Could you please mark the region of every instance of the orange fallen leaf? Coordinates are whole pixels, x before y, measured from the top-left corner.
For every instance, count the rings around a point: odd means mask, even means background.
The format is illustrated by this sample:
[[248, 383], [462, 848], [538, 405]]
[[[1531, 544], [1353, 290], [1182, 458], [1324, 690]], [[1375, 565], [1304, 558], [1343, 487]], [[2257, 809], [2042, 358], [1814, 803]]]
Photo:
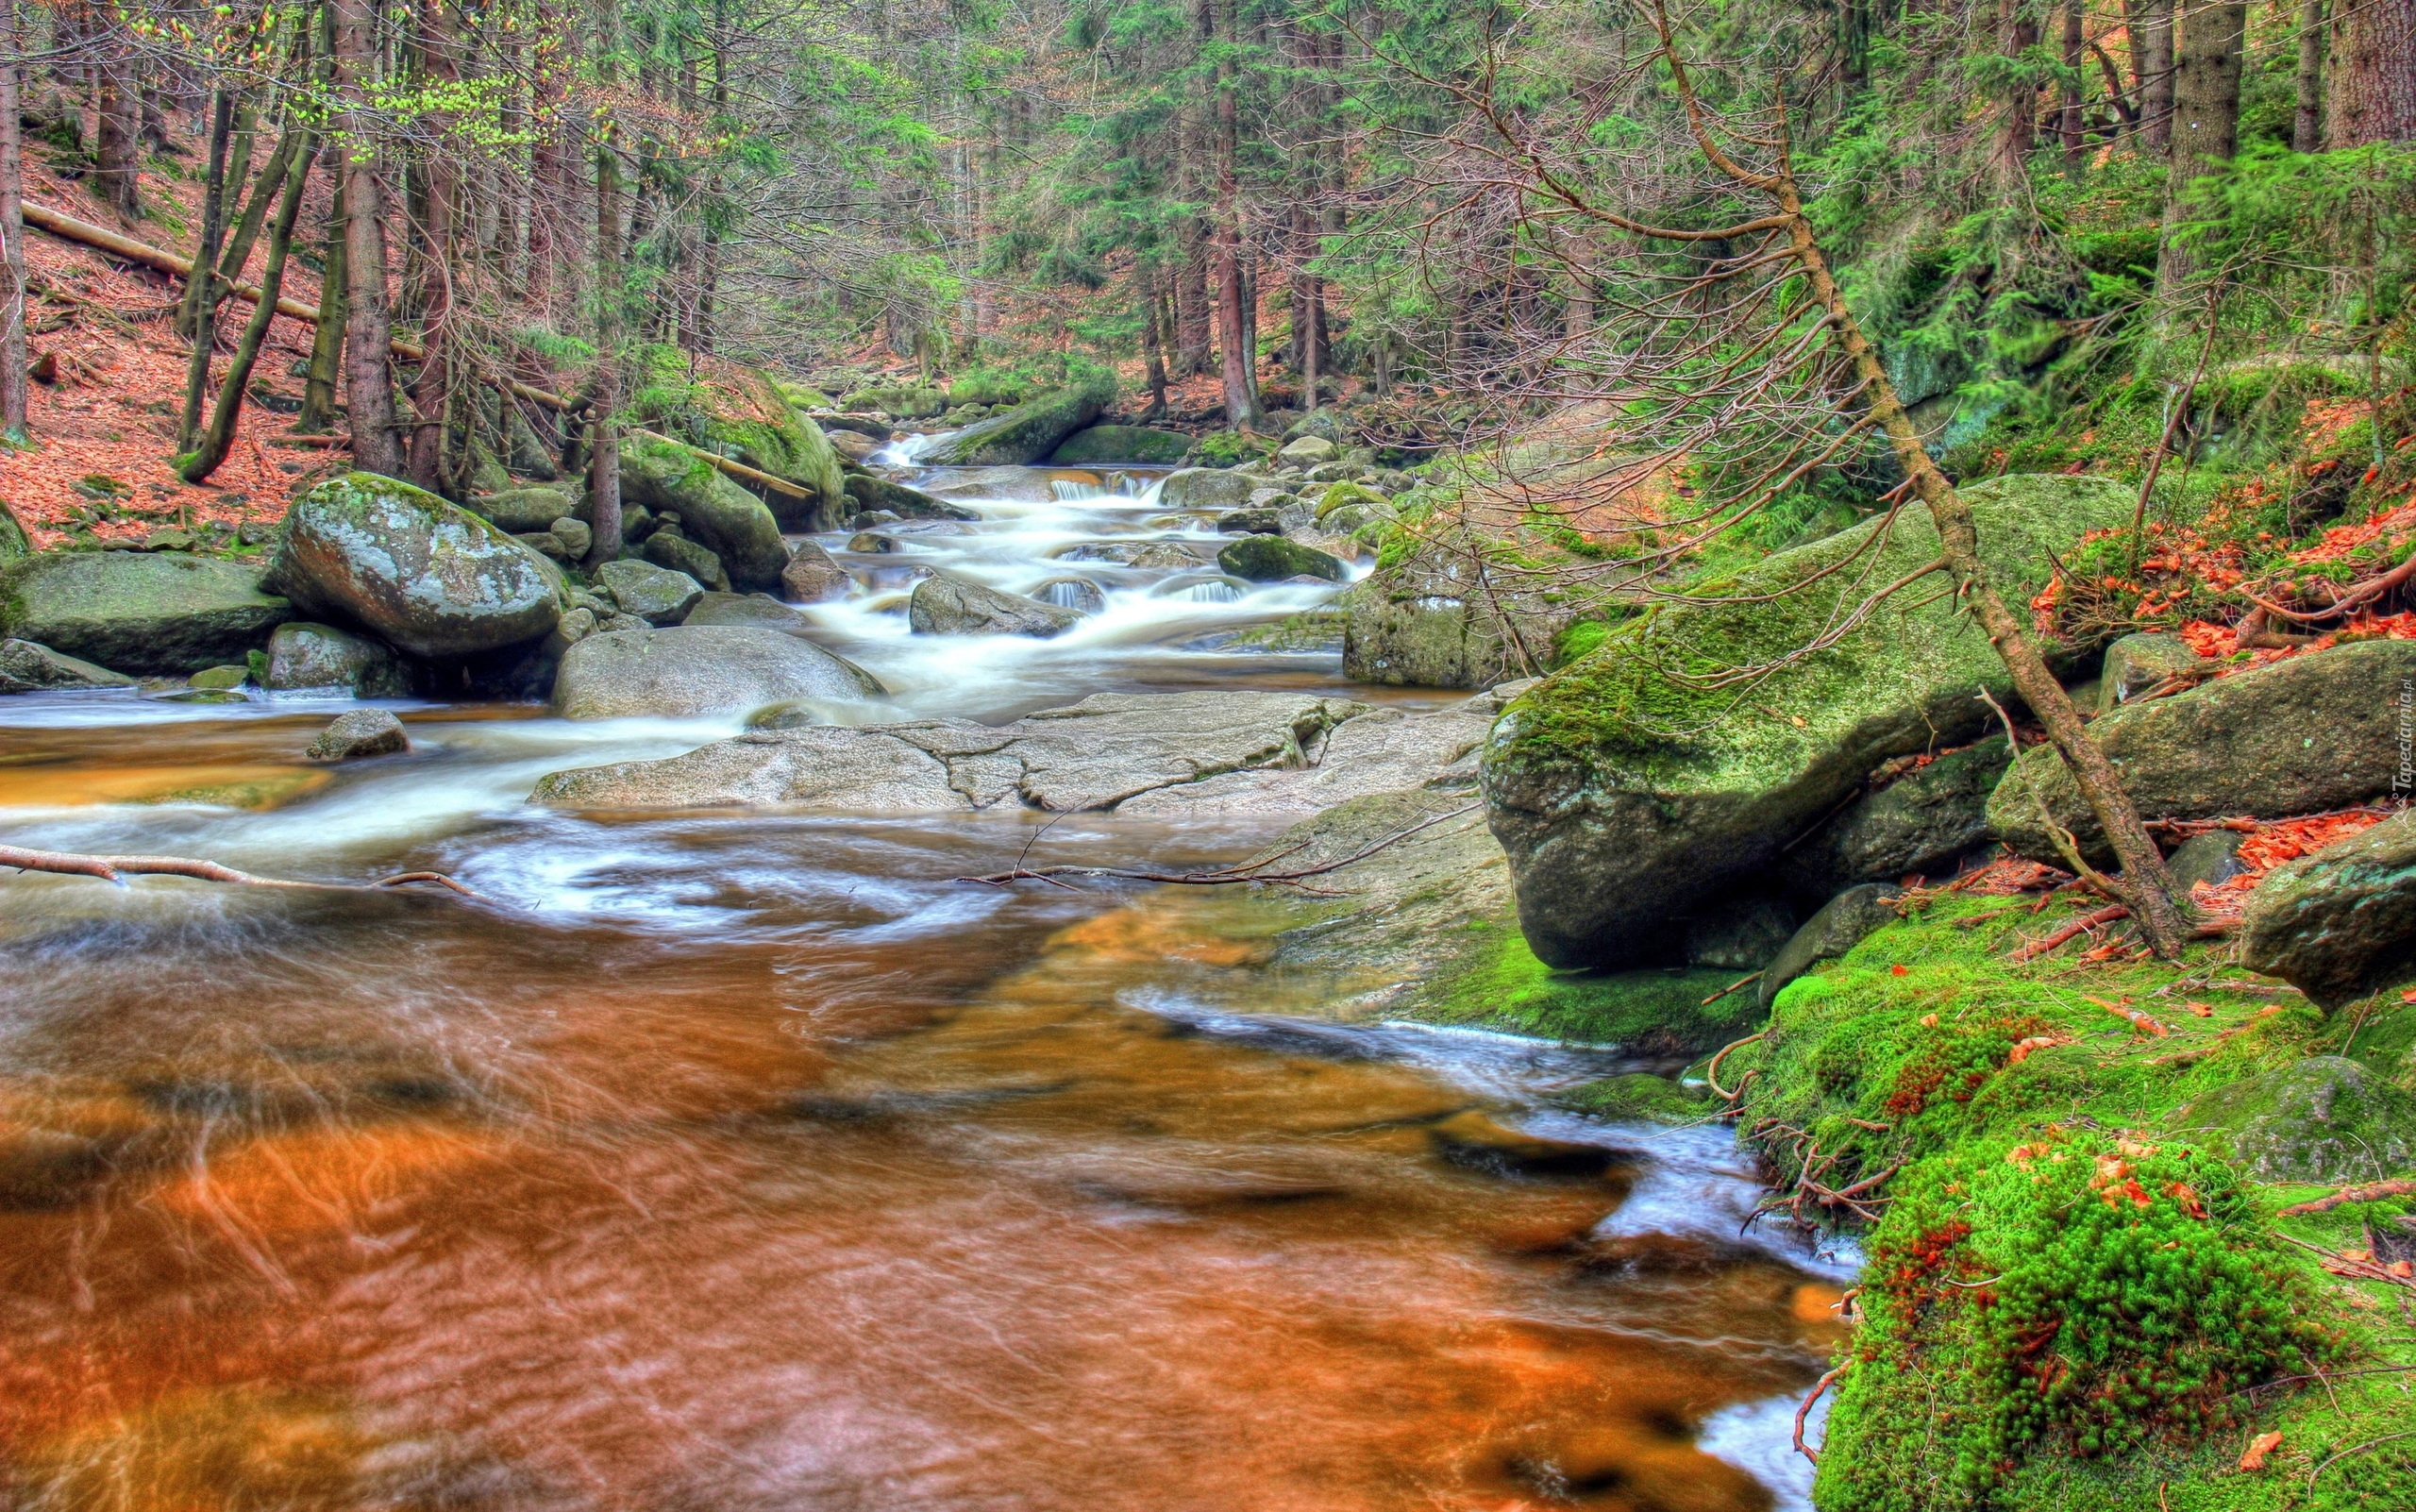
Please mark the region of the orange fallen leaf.
[[2416, 1265], [2407, 1260], [2392, 1261], [2386, 1268], [2387, 1273], [2401, 1279], [2416, 1278]]
[[1921, 1026], [1926, 1028], [1936, 1028], [1939, 1021], [1939, 1016], [1934, 1012], [1922, 1016], [1919, 1021]]
[[1893, 965], [1890, 969], [1893, 976], [1903, 976], [1908, 974], [1908, 968], [1902, 965]]
[[2054, 1036], [2038, 1035], [2028, 1037], [2018, 1042], [2012, 1049], [2008, 1057], [2008, 1065], [2020, 1065], [2037, 1050], [2055, 1047], [2066, 1042]]
[[2194, 1000], [2185, 1000], [2185, 1007], [2195, 1016], [2203, 1017], [2212, 1017], [2214, 1010], [2209, 1004]]
[[2283, 1436], [2279, 1431], [2273, 1431], [2257, 1436], [2252, 1439], [2240, 1460], [2239, 1467], [2243, 1472], [2264, 1469], [2269, 1453], [2280, 1446]]

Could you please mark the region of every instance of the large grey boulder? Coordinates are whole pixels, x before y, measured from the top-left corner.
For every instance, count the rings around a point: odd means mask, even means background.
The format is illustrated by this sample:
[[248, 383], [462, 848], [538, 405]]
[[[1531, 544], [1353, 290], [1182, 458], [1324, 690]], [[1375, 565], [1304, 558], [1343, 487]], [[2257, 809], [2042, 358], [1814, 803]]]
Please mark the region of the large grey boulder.
[[1047, 393], [948, 436], [925, 453], [921, 460], [933, 466], [987, 466], [1033, 464], [1049, 455], [1065, 437], [1089, 425], [1115, 396], [1114, 378], [1106, 377]]
[[[1885, 761], [1977, 736], [1990, 716], [1976, 689], [2006, 697], [2009, 680], [1985, 635], [1948, 598], [1916, 583], [1813, 655], [1799, 655], [1879, 584], [1903, 579], [1939, 554], [1927, 515], [1906, 512], [1881, 545], [1878, 520], [1768, 559], [1718, 586], [1736, 601], [1666, 606], [1612, 627], [1599, 648], [1535, 685], [1497, 723], [1484, 764], [1490, 819], [1517, 876], [1520, 924], [1537, 956], [1553, 966], [1638, 967], [1669, 962], [1684, 934], [1671, 924], [1769, 875], [1787, 845], [1820, 824]], [[2005, 598], [2023, 603], [2042, 583], [2051, 560], [2085, 532], [2128, 518], [2132, 496], [2109, 479], [2058, 476], [2004, 478], [1962, 491], [1978, 521], [1981, 554]], [[1790, 655], [1800, 658], [1747, 688], [1674, 680], [1668, 671], [1762, 666]], [[2068, 666], [2084, 648], [2048, 645], [2050, 662]]]
[[[2400, 760], [2397, 699], [2406, 681], [2416, 679], [2416, 642], [2377, 639], [2308, 653], [2102, 715], [2089, 726], [2143, 818], [2281, 817], [2353, 805], [2389, 791]], [[2111, 865], [2112, 855], [2069, 773], [2051, 747], [2027, 748], [1992, 793], [1987, 809], [1992, 830], [2020, 854], [2052, 865], [2061, 860], [2039, 813], [2072, 832], [2092, 864]]]
[[813, 622], [799, 611], [768, 596], [706, 593], [679, 623], [684, 626], [733, 626], [773, 630], [796, 635], [809, 629]]
[[680, 623], [703, 596], [704, 590], [696, 580], [683, 573], [638, 561], [621, 560], [601, 564], [594, 577], [599, 590], [608, 594], [621, 613], [636, 616], [659, 627]]
[[1187, 434], [1136, 426], [1093, 425], [1069, 436], [1058, 445], [1049, 460], [1052, 465], [1072, 466], [1103, 464], [1170, 465], [1180, 463], [1194, 443]]
[[1015, 634], [1050, 639], [1082, 621], [1082, 613], [1018, 595], [1006, 593], [953, 574], [937, 572], [916, 584], [909, 602], [909, 623], [915, 633], [951, 635]]
[[289, 512], [269, 579], [312, 616], [360, 628], [410, 655], [430, 659], [465, 657], [535, 640], [555, 629], [564, 591], [558, 568], [491, 523], [406, 482], [358, 471], [320, 483], [296, 499]]
[[642, 716], [680, 717], [748, 712], [782, 700], [810, 699], [854, 701], [879, 690], [849, 664], [798, 638], [776, 630], [724, 626], [682, 627], [672, 629], [596, 633], [579, 641], [564, 653], [555, 684], [553, 702], [558, 713], [572, 720]]
[[2276, 867], [2256, 885], [2243, 906], [2240, 933], [2243, 964], [2253, 970], [2284, 978], [2327, 1009], [2416, 977], [2416, 810], [2397, 815], [2321, 851]]
[[1230, 469], [1200, 467], [1183, 469], [1168, 476], [1162, 483], [1157, 500], [1166, 508], [1193, 510], [1239, 508], [1247, 504], [1259, 479]]
[[713, 466], [701, 453], [671, 443], [640, 438], [625, 444], [619, 456], [623, 496], [658, 513], [678, 512], [684, 534], [714, 554], [737, 592], [776, 589], [790, 553], [771, 508]]
[[298, 621], [279, 626], [269, 639], [264, 687], [272, 692], [307, 693], [370, 698], [405, 697], [411, 692], [408, 670], [391, 649], [379, 643], [327, 625]]
[[2214, 1146], [2257, 1182], [2342, 1184], [2403, 1175], [2416, 1166], [2416, 1100], [2357, 1062], [2339, 1056], [2317, 1056], [2222, 1087], [2175, 1112], [2175, 1129]]
[[792, 806], [873, 811], [974, 810], [1009, 802], [1051, 811], [1111, 809], [1139, 795], [1251, 767], [1300, 767], [1335, 725], [1367, 712], [1367, 705], [1303, 694], [1215, 692], [1158, 695], [1099, 695], [995, 728], [963, 720], [934, 720], [860, 728], [809, 725], [759, 731], [667, 760], [616, 764], [551, 774], [541, 781], [531, 800], [562, 807], [652, 809]]
[[183, 674], [239, 660], [262, 645], [275, 626], [294, 616], [288, 600], [263, 591], [257, 565], [172, 552], [109, 552], [37, 553], [0, 571], [0, 634], [39, 644], [63, 655], [131, 674]]
[[1787, 853], [1780, 869], [1781, 886], [1811, 899], [1829, 897], [1859, 882], [1895, 882], [1910, 874], [1938, 876], [1958, 858], [1989, 841], [1987, 801], [2011, 759], [2005, 736], [1998, 734], [1948, 753], [1864, 795]]
[[798, 542], [781, 574], [781, 593], [790, 601], [797, 603], [817, 603], [844, 597], [855, 587], [853, 579], [822, 546], [812, 541]]
[[662, 569], [685, 576], [712, 591], [732, 592], [732, 582], [717, 554], [676, 529], [667, 526], [650, 534], [640, 550], [645, 561]]
[[13, 639], [0, 641], [0, 695], [42, 691], [133, 687], [137, 680], [29, 641]]

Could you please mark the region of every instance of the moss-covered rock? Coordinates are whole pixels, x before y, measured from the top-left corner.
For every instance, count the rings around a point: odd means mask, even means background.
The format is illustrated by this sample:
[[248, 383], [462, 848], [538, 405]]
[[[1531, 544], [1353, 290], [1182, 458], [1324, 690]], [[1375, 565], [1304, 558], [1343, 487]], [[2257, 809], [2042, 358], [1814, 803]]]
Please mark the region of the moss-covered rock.
[[134, 687], [137, 680], [28, 641], [9, 639], [0, 641], [0, 695], [40, 691], [76, 690]]
[[1344, 480], [1331, 483], [1317, 496], [1314, 508], [1317, 519], [1322, 523], [1337, 511], [1353, 506], [1382, 510], [1389, 509], [1389, 499], [1381, 492], [1351, 481]]
[[1092, 423], [1116, 395], [1114, 374], [1101, 372], [1071, 385], [1044, 394], [948, 436], [923, 455], [930, 465], [952, 466], [1030, 465], [1049, 456], [1065, 437]]
[[33, 549], [28, 535], [6, 500], [0, 500], [0, 568], [5, 568], [32, 555]]
[[356, 472], [315, 485], [290, 509], [269, 579], [312, 616], [361, 629], [410, 655], [425, 658], [461, 658], [531, 641], [551, 631], [560, 617], [563, 586], [558, 569], [486, 520], [410, 484], [374, 474]]
[[463, 507], [510, 533], [548, 531], [555, 520], [564, 518], [592, 521], [590, 507], [582, 490], [535, 485], [472, 496]]
[[[1937, 558], [1939, 545], [1926, 516], [1903, 514], [1884, 544], [1873, 545], [1880, 520], [1763, 561], [1725, 583], [1697, 584], [1697, 595], [1727, 594], [1736, 602], [1667, 606], [1610, 628], [1598, 649], [1546, 680], [1510, 709], [1487, 750], [1485, 781], [1493, 823], [1518, 875], [1520, 920], [1540, 958], [1559, 966], [1637, 966], [1666, 959], [1675, 933], [1669, 925], [1770, 865], [1887, 760], [1976, 735], [1989, 714], [1974, 694], [1984, 685], [2004, 697], [2010, 684], [1988, 639], [1944, 596], [1923, 586], [1903, 593], [1814, 655], [1800, 655], [1869, 592]], [[2005, 478], [1964, 491], [1979, 524], [1981, 551], [2005, 598], [2020, 604], [2042, 583], [2051, 557], [2088, 530], [2127, 518], [2131, 496], [2109, 479], [2057, 476]], [[1742, 688], [1731, 680], [1736, 670], [1774, 664], [1799, 658]], [[2048, 645], [2051, 659], [2069, 663], [2080, 648]]]
[[1781, 884], [1803, 899], [1824, 899], [1856, 883], [1895, 881], [1912, 874], [1937, 876], [1990, 837], [1987, 803], [2011, 759], [2007, 739], [1996, 735], [1947, 753], [1864, 795], [1787, 854], [1779, 873]]
[[1221, 548], [1216, 561], [1223, 570], [1250, 581], [1280, 581], [1302, 575], [1338, 582], [1345, 573], [1341, 563], [1329, 554], [1276, 535], [1250, 533]]
[[1576, 617], [1579, 609], [1560, 595], [1497, 584], [1489, 592], [1475, 585], [1467, 558], [1439, 552], [1382, 565], [1342, 600], [1348, 615], [1344, 655], [1345, 674], [1358, 680], [1401, 686], [1479, 688], [1531, 675]]
[[264, 592], [257, 564], [172, 552], [109, 552], [39, 553], [0, 570], [0, 632], [123, 673], [182, 674], [243, 658], [263, 645], [274, 627], [294, 615], [288, 599]]
[[788, 388], [763, 372], [726, 361], [707, 361], [691, 369], [685, 365], [655, 372], [631, 404], [638, 417], [670, 436], [804, 488], [814, 496], [809, 500], [766, 488], [764, 502], [781, 528], [802, 530], [828, 529], [845, 515], [844, 482], [839, 458], [817, 425], [791, 400]]
[[[2240, 815], [2279, 817], [2348, 806], [2391, 790], [2400, 759], [2397, 697], [2416, 673], [2416, 642], [2380, 640], [2338, 647], [2207, 682], [2188, 692], [2122, 708], [2092, 722], [2090, 731], [2121, 774], [2133, 802], [2145, 818], [2193, 819]], [[2061, 859], [2040, 812], [2072, 832], [2092, 863], [2110, 865], [2112, 854], [2059, 756], [2043, 744], [2026, 750], [1990, 795], [1987, 813], [1993, 832], [2022, 854], [2055, 865]]]
[[936, 387], [905, 385], [885, 385], [858, 389], [848, 395], [840, 407], [852, 412], [877, 412], [902, 418], [929, 418], [938, 415], [948, 407], [948, 396]]
[[2223, 1086], [2175, 1112], [2173, 1129], [2225, 1155], [2258, 1182], [2343, 1184], [2382, 1180], [2416, 1169], [2416, 1100], [2355, 1060], [2324, 1054]]
[[622, 447], [620, 475], [624, 496], [658, 513], [677, 512], [685, 534], [717, 556], [731, 586], [744, 593], [775, 588], [790, 555], [780, 525], [766, 504], [714, 468], [711, 462], [689, 448], [662, 442], [636, 440]]
[[1137, 426], [1094, 425], [1071, 434], [1056, 447], [1049, 459], [1050, 464], [1064, 466], [1101, 464], [1178, 465], [1192, 448], [1192, 438], [1182, 433]]
[[2275, 868], [2257, 884], [2242, 909], [2242, 960], [2249, 968], [2286, 979], [2318, 1003], [2332, 1008], [2416, 976], [2416, 813], [2403, 813], [2319, 852]]
[[976, 512], [955, 505], [925, 492], [872, 474], [857, 473], [846, 477], [846, 496], [853, 512], [886, 510], [902, 518], [972, 521], [981, 518]]

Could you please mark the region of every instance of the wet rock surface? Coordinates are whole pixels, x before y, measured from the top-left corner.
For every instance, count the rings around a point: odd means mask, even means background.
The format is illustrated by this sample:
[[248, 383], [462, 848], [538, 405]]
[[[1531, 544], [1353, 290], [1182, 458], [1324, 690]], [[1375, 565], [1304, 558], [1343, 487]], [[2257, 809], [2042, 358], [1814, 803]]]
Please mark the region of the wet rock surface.
[[863, 674], [840, 658], [782, 630], [733, 626], [682, 626], [668, 629], [600, 632], [581, 640], [565, 653], [554, 687], [554, 706], [565, 718], [583, 719], [639, 716], [680, 717], [747, 712], [778, 701], [807, 698], [851, 702], [870, 695]]
[[310, 762], [329, 764], [405, 752], [411, 748], [404, 727], [394, 714], [383, 710], [357, 710], [338, 716], [310, 745], [304, 755]]
[[137, 680], [28, 641], [10, 639], [0, 643], [0, 694], [60, 690], [135, 687]]
[[934, 573], [915, 585], [909, 607], [909, 621], [915, 633], [940, 635], [990, 635], [1010, 634], [1049, 639], [1079, 623], [1082, 615], [1077, 611], [998, 590], [951, 573]]

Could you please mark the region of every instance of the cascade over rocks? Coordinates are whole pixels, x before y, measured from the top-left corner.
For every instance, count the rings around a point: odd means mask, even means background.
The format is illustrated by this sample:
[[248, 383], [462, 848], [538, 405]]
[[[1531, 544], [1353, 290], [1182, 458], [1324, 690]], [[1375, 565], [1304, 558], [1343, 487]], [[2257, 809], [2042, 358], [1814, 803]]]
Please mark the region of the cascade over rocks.
[[1047, 639], [1077, 625], [1083, 617], [1079, 612], [1017, 595], [1006, 593], [950, 573], [936, 572], [916, 584], [909, 601], [909, 620], [914, 633], [951, 635], [1016, 634]]
[[[2404, 680], [2416, 679], [2416, 642], [2378, 640], [2334, 647], [2207, 682], [2187, 692], [2119, 708], [2089, 726], [2144, 819], [2190, 819], [2245, 815], [2273, 819], [2353, 805], [2390, 791], [2400, 762], [2397, 700]], [[1988, 798], [1988, 815], [1995, 833], [2020, 854], [2055, 865], [2063, 864], [2039, 812], [2071, 832], [2093, 865], [2110, 865], [2113, 858], [2073, 781], [2051, 747], [2027, 748]]]
[[790, 556], [772, 509], [692, 450], [666, 443], [633, 437], [622, 446], [619, 475], [624, 497], [659, 514], [666, 511], [678, 512], [685, 535], [717, 556], [731, 587], [742, 592], [775, 589]]
[[[1672, 683], [1665, 666], [1764, 664], [1812, 641], [1842, 606], [1937, 558], [1937, 532], [1925, 515], [1905, 512], [1883, 545], [1873, 543], [1881, 519], [1765, 560], [1736, 576], [1735, 604], [1669, 605], [1613, 627], [1600, 648], [1544, 680], [1510, 708], [1488, 744], [1484, 774], [1492, 827], [1511, 859], [1522, 927], [1538, 958], [1554, 966], [1636, 967], [1669, 961], [1684, 932], [1671, 926], [1743, 885], [1759, 882], [1790, 842], [1823, 822], [1882, 762], [1978, 735], [1990, 715], [1974, 695], [1983, 684], [2004, 698], [2010, 682], [1987, 638], [1928, 584], [1900, 595], [1833, 645], [1753, 684], [1749, 694]], [[2005, 478], [1963, 491], [1979, 523], [1981, 553], [2008, 599], [2027, 599], [2044, 580], [2049, 556], [2087, 531], [2128, 518], [2130, 495], [2109, 479], [2059, 476]], [[2049, 660], [2070, 665], [2081, 648], [2048, 644]], [[1818, 576], [1862, 551], [1852, 570]]]
[[948, 436], [923, 455], [922, 462], [932, 466], [1034, 465], [1049, 455], [1065, 437], [1091, 424], [1116, 395], [1113, 375], [1103, 375], [1099, 378], [1050, 391]]
[[565, 808], [656, 809], [792, 806], [881, 811], [976, 810], [1008, 802], [1059, 812], [1114, 808], [1139, 795], [1253, 767], [1303, 767], [1336, 726], [1368, 713], [1366, 704], [1305, 694], [1205, 692], [1152, 695], [1099, 694], [996, 728], [955, 718], [858, 728], [825, 726], [764, 729], [663, 761], [623, 763], [550, 774], [540, 782], [530, 801]]
[[2248, 896], [2241, 917], [2242, 964], [2253, 970], [2283, 978], [2323, 1007], [2333, 1008], [2416, 977], [2416, 811], [2404, 812], [2318, 852], [2273, 869]]
[[263, 644], [274, 627], [294, 615], [289, 601], [265, 591], [257, 565], [176, 552], [40, 552], [0, 571], [0, 633], [117, 671], [137, 674], [184, 674], [242, 659]]
[[361, 627], [409, 655], [430, 659], [465, 657], [533, 640], [552, 630], [560, 617], [563, 589], [556, 567], [489, 522], [406, 482], [356, 471], [317, 485], [295, 501], [289, 512], [269, 578], [309, 613]]
[[882, 691], [869, 676], [844, 660], [783, 630], [742, 626], [684, 626], [662, 630], [599, 632], [580, 640], [564, 653], [554, 685], [553, 706], [566, 719], [590, 719], [639, 716], [680, 717], [746, 712], [785, 700], [813, 699], [856, 701]]

